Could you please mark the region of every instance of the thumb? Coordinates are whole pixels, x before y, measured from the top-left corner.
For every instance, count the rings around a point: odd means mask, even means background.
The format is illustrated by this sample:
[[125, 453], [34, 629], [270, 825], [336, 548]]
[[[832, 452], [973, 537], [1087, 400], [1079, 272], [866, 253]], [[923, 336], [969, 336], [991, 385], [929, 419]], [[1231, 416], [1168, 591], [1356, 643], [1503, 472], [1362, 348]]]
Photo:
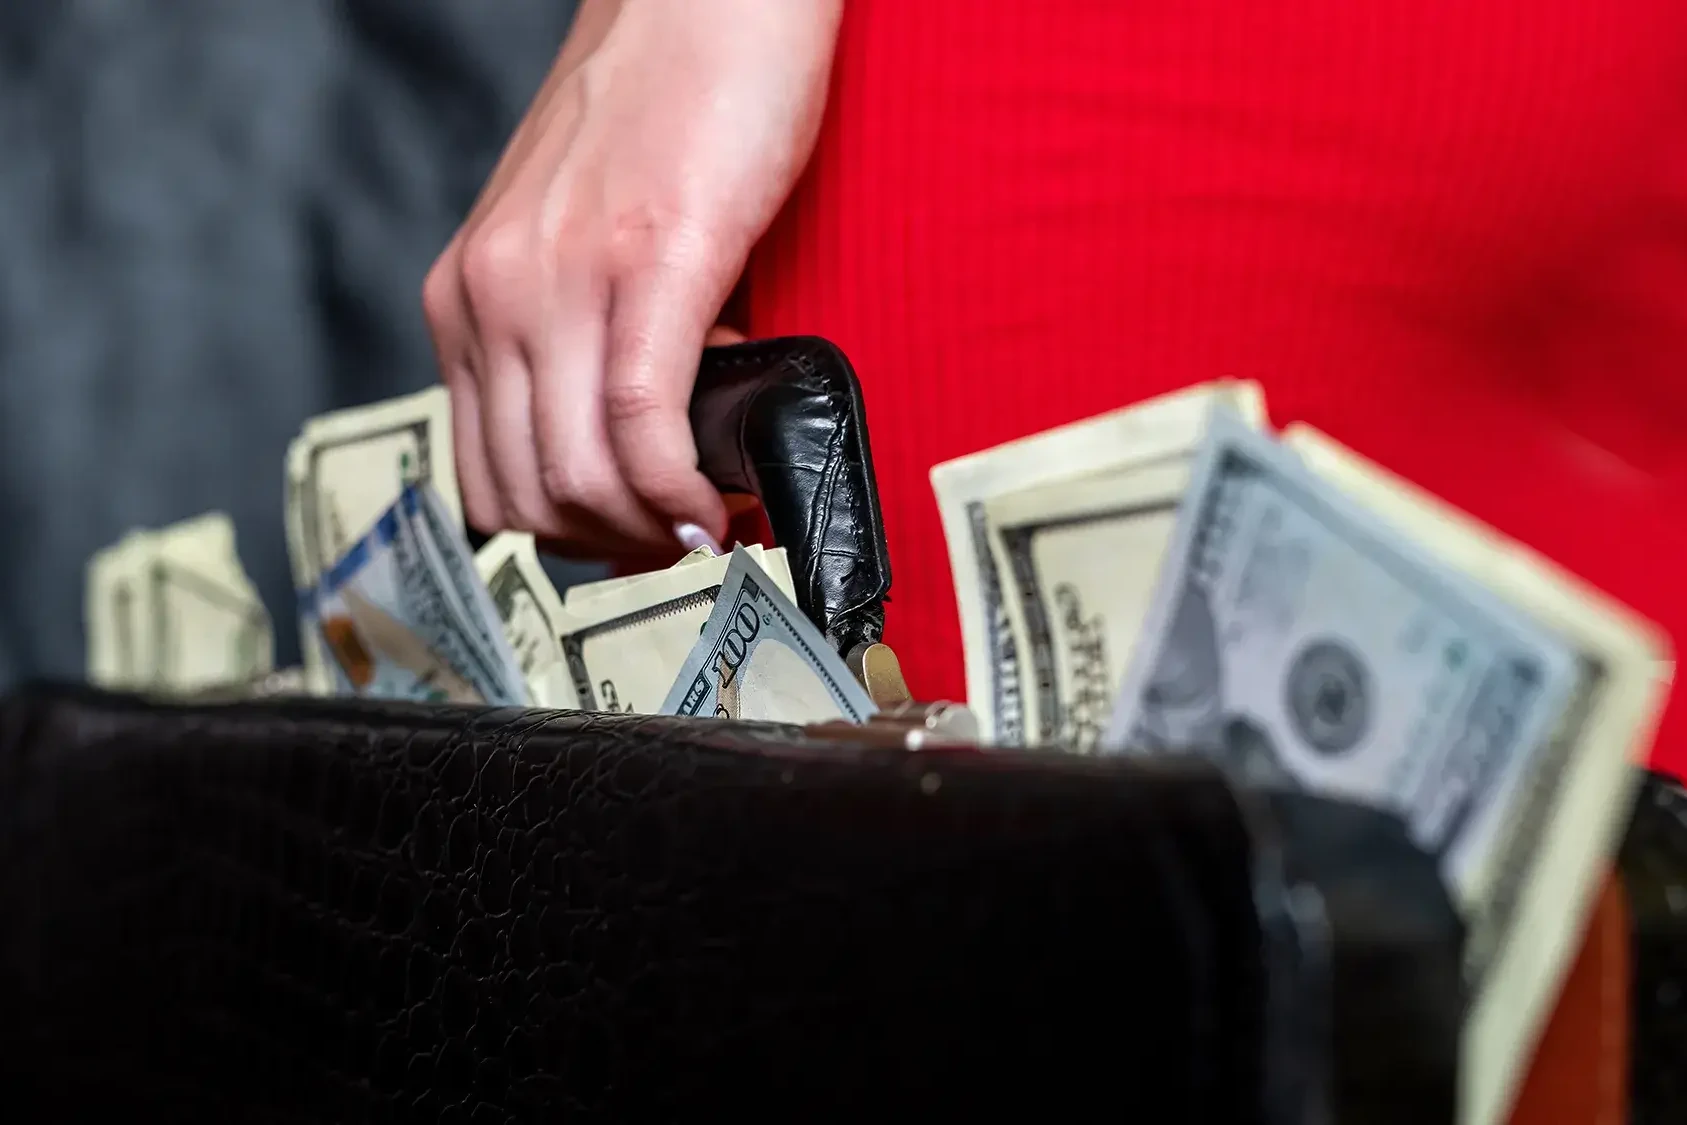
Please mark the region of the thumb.
[[695, 524], [717, 540], [727, 532], [727, 514], [717, 489], [698, 471], [696, 447], [689, 416], [690, 399], [705, 338], [732, 283], [725, 270], [696, 269], [668, 260], [628, 274], [612, 287], [604, 388], [604, 406], [609, 438], [624, 480], [643, 504], [670, 524]]

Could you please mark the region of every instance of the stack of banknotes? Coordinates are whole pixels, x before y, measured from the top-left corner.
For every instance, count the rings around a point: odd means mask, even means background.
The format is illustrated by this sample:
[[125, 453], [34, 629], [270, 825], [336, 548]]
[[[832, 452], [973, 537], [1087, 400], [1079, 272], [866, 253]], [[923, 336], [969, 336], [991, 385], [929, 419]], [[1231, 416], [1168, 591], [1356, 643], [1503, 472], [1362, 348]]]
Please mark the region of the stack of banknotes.
[[135, 533], [95, 557], [88, 572], [89, 677], [101, 686], [181, 693], [248, 684], [251, 694], [299, 693], [641, 713], [701, 715], [800, 723], [865, 720], [875, 708], [843, 660], [797, 607], [785, 550], [748, 546], [719, 558], [704, 548], [664, 571], [574, 586], [561, 596], [543, 570], [532, 536], [504, 532], [473, 553], [463, 529], [446, 392], [435, 389], [310, 420], [288, 450], [284, 515], [298, 602], [302, 668], [274, 673], [271, 622], [241, 571], [228, 518], [216, 512], [160, 531]]
[[85, 608], [87, 663], [91, 682], [131, 690], [193, 690], [261, 679], [272, 672], [274, 643], [271, 619], [238, 558], [232, 521], [222, 513], [210, 513], [160, 531], [136, 531], [96, 554], [88, 563]]
[[[1302, 425], [1273, 433], [1258, 385], [1227, 382], [1195, 387], [938, 466], [931, 474], [950, 548], [965, 651], [968, 702], [985, 742], [1089, 754], [1204, 755], [1257, 784], [1304, 789], [1389, 808], [1436, 857], [1470, 924], [1463, 1122], [1501, 1121], [1553, 1000], [1620, 832], [1673, 665], [1659, 631], [1542, 558]], [[160, 531], [136, 533], [92, 560], [88, 582], [89, 674], [98, 684], [170, 692], [228, 683], [272, 691], [812, 723], [868, 720], [875, 706], [846, 664], [797, 607], [784, 550], [697, 551], [668, 570], [555, 590], [530, 536], [503, 533], [473, 553], [464, 536], [443, 389], [312, 419], [288, 451], [285, 520], [298, 592], [303, 669], [273, 671], [270, 624], [240, 569], [227, 519], [213, 515]]]
[[1547, 561], [1301, 424], [1272, 434], [1259, 386], [1237, 381], [1196, 387], [942, 465], [932, 471], [961, 609], [969, 702], [982, 728], [1004, 743], [1134, 755], [1202, 754], [1259, 783], [1329, 794], [1395, 811], [1435, 856], [1469, 923], [1467, 974], [1471, 988], [1460, 1121], [1501, 1122], [1568, 966], [1626, 818], [1673, 665], [1661, 632]]

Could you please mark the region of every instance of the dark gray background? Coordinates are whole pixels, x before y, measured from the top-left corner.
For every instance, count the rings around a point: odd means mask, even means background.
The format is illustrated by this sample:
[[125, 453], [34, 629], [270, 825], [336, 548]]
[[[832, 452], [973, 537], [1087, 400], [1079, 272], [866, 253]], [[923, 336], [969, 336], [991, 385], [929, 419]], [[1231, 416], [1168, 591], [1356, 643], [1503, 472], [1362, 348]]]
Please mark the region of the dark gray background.
[[575, 0], [3, 0], [0, 20], [0, 535], [0, 688], [27, 677], [83, 675], [82, 587], [86, 557], [136, 525], [157, 525], [220, 507], [235, 515], [242, 558], [275, 614], [281, 660], [297, 659], [281, 511], [283, 449], [308, 415], [421, 387], [436, 379], [418, 302], [423, 273], [463, 216], [564, 35]]

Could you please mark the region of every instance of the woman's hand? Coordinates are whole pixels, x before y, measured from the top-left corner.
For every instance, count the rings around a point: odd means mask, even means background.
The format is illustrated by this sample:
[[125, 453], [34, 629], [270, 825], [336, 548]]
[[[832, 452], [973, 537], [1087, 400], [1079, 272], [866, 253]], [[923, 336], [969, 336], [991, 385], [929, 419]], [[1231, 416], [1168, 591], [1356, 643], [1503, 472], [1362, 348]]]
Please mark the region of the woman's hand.
[[587, 555], [641, 554], [724, 534], [727, 518], [720, 495], [697, 470], [687, 408], [701, 348], [753, 245], [771, 221], [808, 159], [821, 117], [842, 0], [585, 0], [555, 65], [468, 218], [429, 273], [422, 296], [445, 382], [450, 389], [460, 483], [469, 522], [482, 531], [523, 529]]

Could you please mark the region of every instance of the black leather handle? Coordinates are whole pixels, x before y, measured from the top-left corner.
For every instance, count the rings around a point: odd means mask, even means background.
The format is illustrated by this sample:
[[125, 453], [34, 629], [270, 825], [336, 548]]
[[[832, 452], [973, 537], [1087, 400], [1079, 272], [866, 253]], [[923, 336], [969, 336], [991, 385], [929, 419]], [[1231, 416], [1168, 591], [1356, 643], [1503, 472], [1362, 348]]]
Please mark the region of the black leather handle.
[[846, 357], [834, 344], [816, 337], [792, 337], [705, 349], [690, 408], [701, 470], [724, 492], [749, 493], [760, 499], [776, 542], [787, 550], [800, 606], [840, 652], [881, 639], [884, 603], [891, 576], [859, 382]]

